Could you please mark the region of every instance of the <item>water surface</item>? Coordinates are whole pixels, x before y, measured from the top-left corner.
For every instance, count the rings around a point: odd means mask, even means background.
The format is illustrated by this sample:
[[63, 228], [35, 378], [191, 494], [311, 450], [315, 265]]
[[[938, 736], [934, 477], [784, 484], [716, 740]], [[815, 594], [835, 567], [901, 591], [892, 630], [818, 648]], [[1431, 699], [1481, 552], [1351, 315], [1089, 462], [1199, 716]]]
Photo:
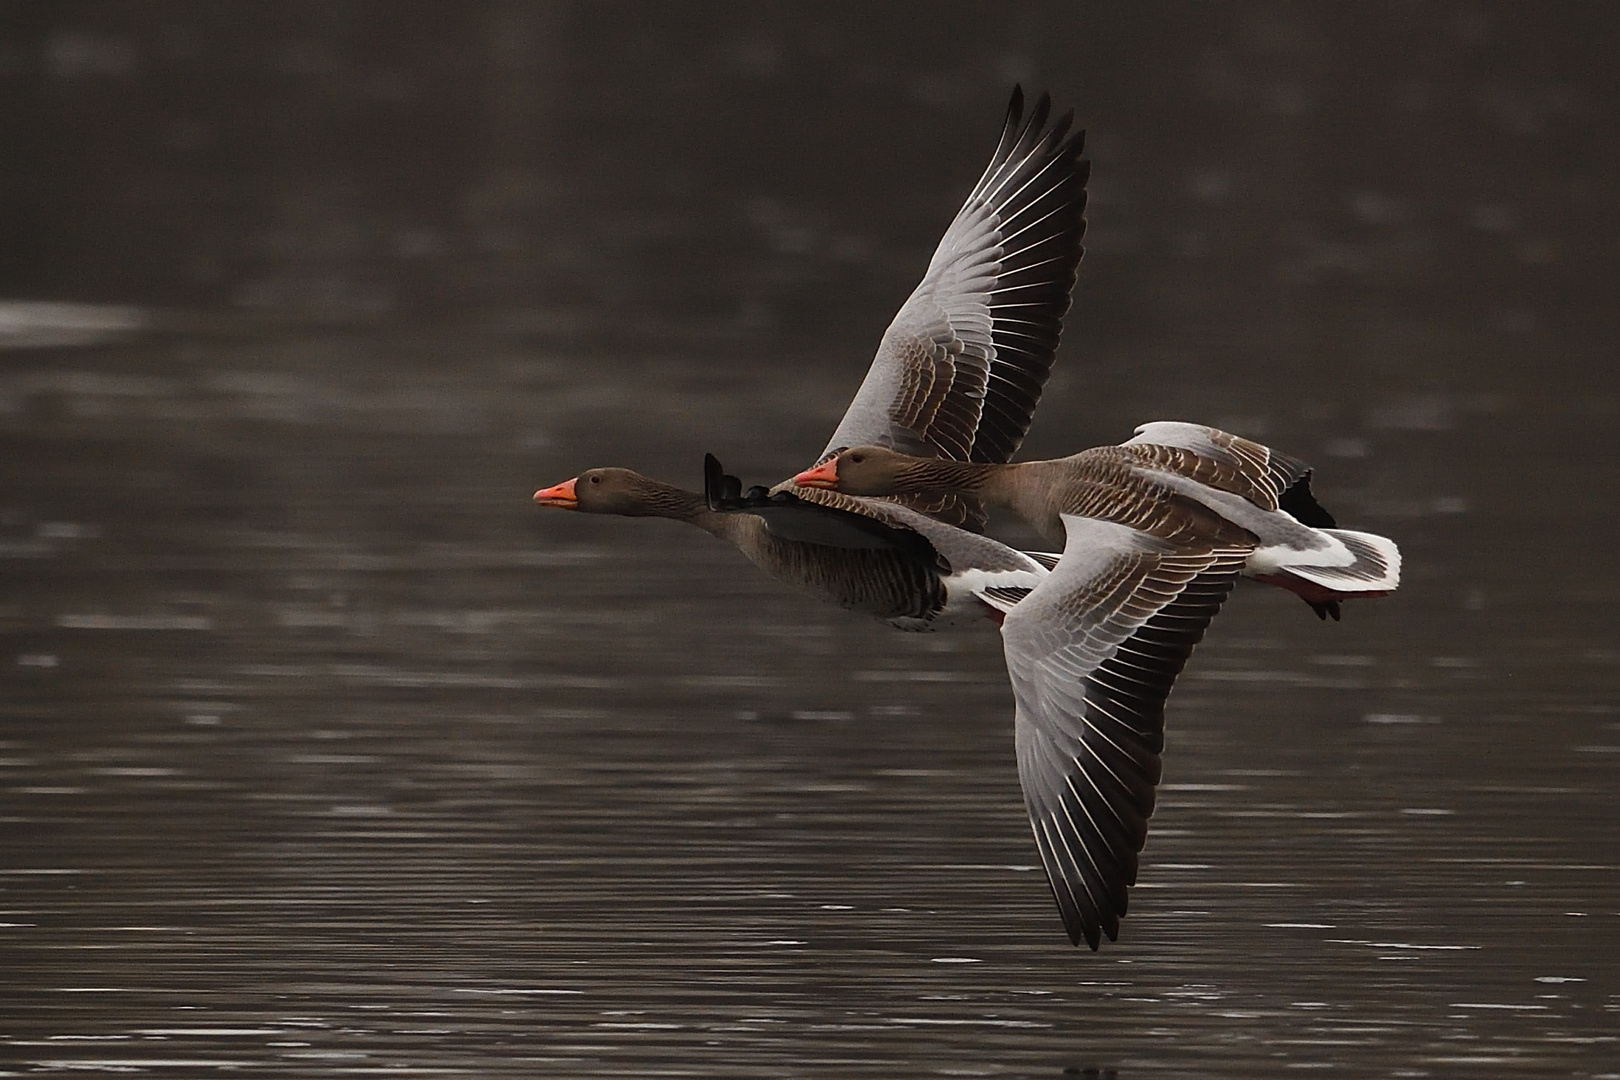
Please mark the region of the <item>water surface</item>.
[[[1620, 639], [1615, 632], [1613, 338], [1600, 180], [1613, 121], [1599, 57], [1572, 25], [1518, 26], [1464, 9], [1411, 19], [1399, 41], [1315, 7], [1184, 20], [945, 17], [938, 42], [903, 11], [861, 26], [722, 11], [701, 47], [668, 48], [687, 28], [572, 11], [493, 5], [468, 23], [418, 13], [368, 49], [363, 10], [309, 28], [226, 27], [180, 12], [160, 35], [86, 5], [79, 20], [22, 28], [35, 113], [82, 135], [30, 143], [37, 161], [100, 162], [130, 123], [137, 171], [24, 187], [45, 221], [101, 220], [110, 244], [99, 258], [65, 224], [13, 286], [19, 294], [143, 304], [142, 329], [112, 341], [10, 350], [0, 383], [0, 1062], [7, 1075], [139, 1075], [1258, 1076], [1305, 1068], [1388, 1076], [1620, 1076]], [[994, 631], [907, 636], [785, 593], [712, 539], [673, 524], [540, 512], [527, 495], [592, 465], [621, 464], [692, 485], [708, 449], [753, 482], [808, 464], [983, 155], [1010, 77], [1053, 82], [1096, 133], [1092, 242], [1062, 359], [1028, 447], [1036, 455], [1121, 439], [1147, 418], [1219, 422], [1315, 461], [1320, 498], [1347, 523], [1395, 536], [1408, 559], [1401, 592], [1322, 625], [1294, 598], [1255, 586], [1236, 592], [1171, 697], [1165, 782], [1122, 938], [1096, 954], [1069, 948], [1037, 864], [1013, 769], [1010, 697]], [[303, 129], [225, 123], [259, 114], [226, 65], [169, 99], [162, 80], [232, 36]], [[506, 55], [490, 24], [541, 34], [523, 56], [584, 55], [601, 78], [569, 94]], [[203, 177], [235, 195], [172, 213], [193, 224], [141, 249], [133, 206], [177, 207]], [[419, 139], [349, 145], [336, 100]], [[985, 42], [985, 60], [956, 82], [937, 77], [938, 49], [965, 36]], [[1529, 34], [1567, 68], [1550, 74], [1506, 44]]]

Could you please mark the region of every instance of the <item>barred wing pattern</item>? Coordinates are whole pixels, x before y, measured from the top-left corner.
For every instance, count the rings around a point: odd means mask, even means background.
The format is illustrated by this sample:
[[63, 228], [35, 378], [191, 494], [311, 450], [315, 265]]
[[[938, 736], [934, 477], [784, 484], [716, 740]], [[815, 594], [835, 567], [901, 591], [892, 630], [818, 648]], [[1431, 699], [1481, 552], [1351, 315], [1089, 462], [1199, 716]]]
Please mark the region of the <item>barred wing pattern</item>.
[[1308, 493], [1309, 466], [1258, 443], [1208, 426], [1178, 421], [1156, 421], [1139, 426], [1123, 446], [1132, 448], [1146, 463], [1248, 499], [1263, 510], [1278, 510], [1285, 495], [1297, 486]]
[[887, 329], [869, 372], [819, 461], [850, 445], [878, 444], [921, 455], [962, 460], [1007, 461], [1020, 445], [1050, 371], [1081, 255], [1088, 163], [1080, 157], [1084, 133], [1069, 134], [1072, 115], [1047, 126], [1051, 99], [1043, 94], [1025, 123], [1022, 91], [1015, 88], [1000, 142], [991, 162], [942, 239], [921, 282]]
[[1019, 772], [1036, 842], [1070, 940], [1097, 949], [1102, 933], [1114, 940], [1134, 882], [1161, 771], [1165, 703], [1176, 676], [1231, 590], [1252, 547], [1183, 550], [1123, 525], [1064, 515], [1068, 543], [1057, 569], [1007, 615], [1003, 628], [1004, 648], [1016, 702], [1016, 741]]

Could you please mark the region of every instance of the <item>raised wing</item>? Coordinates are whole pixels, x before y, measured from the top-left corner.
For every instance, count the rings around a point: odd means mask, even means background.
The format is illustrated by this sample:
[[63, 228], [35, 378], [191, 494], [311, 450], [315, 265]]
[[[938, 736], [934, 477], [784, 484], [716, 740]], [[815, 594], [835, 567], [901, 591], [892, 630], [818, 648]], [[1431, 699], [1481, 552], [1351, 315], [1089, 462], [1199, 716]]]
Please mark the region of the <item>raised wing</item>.
[[1016, 738], [1019, 772], [1036, 842], [1070, 940], [1098, 949], [1102, 933], [1115, 940], [1134, 880], [1160, 775], [1165, 703], [1175, 678], [1233, 586], [1251, 548], [1184, 550], [1120, 524], [1064, 515], [1068, 543], [1057, 569], [1007, 615], [1003, 628], [1004, 648], [1016, 702]]
[[[848, 446], [876, 443], [919, 455], [994, 462], [1008, 461], [1023, 439], [1051, 367], [1081, 255], [1088, 163], [1081, 158], [1083, 131], [1069, 136], [1071, 114], [1048, 126], [1051, 99], [1043, 94], [1025, 122], [1022, 90], [1015, 87], [999, 145], [987, 169], [943, 237], [923, 279], [887, 329], [868, 374], [820, 459]], [[954, 499], [940, 507], [946, 521], [959, 512]]]

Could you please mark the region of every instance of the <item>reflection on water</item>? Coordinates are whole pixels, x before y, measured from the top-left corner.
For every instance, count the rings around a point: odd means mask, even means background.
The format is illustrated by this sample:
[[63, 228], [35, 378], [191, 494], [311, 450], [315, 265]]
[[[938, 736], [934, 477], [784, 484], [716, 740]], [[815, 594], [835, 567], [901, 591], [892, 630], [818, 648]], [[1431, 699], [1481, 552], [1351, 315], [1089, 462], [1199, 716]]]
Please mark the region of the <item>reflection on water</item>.
[[[406, 150], [375, 134], [343, 168], [306, 167], [296, 132], [275, 127], [266, 222], [208, 208], [151, 258], [165, 269], [150, 314], [67, 338], [12, 342], [0, 390], [0, 1073], [843, 1076], [1258, 1076], [1298, 1067], [1392, 1076], [1612, 1076], [1620, 1072], [1620, 659], [1612, 615], [1620, 580], [1593, 538], [1614, 532], [1614, 390], [1582, 365], [1608, 349], [1607, 249], [1518, 189], [1561, 213], [1595, 201], [1590, 187], [1543, 150], [1600, 109], [1550, 76], [1492, 77], [1490, 17], [1464, 12], [1413, 28], [1458, 70], [1415, 75], [1379, 54], [1385, 97], [1346, 104], [1321, 57], [1339, 18], [1308, 4], [1227, 27], [1110, 25], [1103, 73], [1059, 95], [1096, 115], [1093, 244], [1060, 367], [1030, 440], [1033, 455], [1119, 439], [1146, 418], [1205, 419], [1315, 460], [1320, 497], [1346, 522], [1398, 538], [1408, 559], [1403, 589], [1325, 626], [1276, 590], [1239, 589], [1170, 699], [1165, 781], [1122, 940], [1094, 954], [1069, 948], [1036, 860], [1012, 762], [1011, 703], [994, 630], [907, 636], [784, 593], [723, 546], [677, 524], [537, 513], [528, 493], [592, 465], [619, 464], [692, 485], [707, 449], [754, 481], [786, 475], [820, 446], [986, 145], [1009, 76], [1075, 71], [1041, 21], [994, 29], [991, 68], [947, 85], [920, 20], [885, 14], [863, 35], [766, 14], [683, 50], [600, 13], [494, 4], [491, 23], [593, 44], [613, 94], [557, 98], [544, 135], [390, 201]], [[460, 98], [422, 104], [456, 62], [360, 56], [337, 17], [304, 40], [261, 26], [277, 91], [329, 124], [323, 93], [392, 115], [423, 108], [422, 154], [458, 163]], [[231, 31], [195, 15], [129, 45], [86, 4], [82, 27], [35, 26], [51, 92], [35, 103], [71, 130], [113, 86], [156, 95], [157, 76]], [[163, 158], [105, 182], [149, 185], [97, 203], [71, 168], [62, 183], [110, 221], [232, 161], [227, 97], [166, 112]], [[1393, 124], [1378, 178], [1347, 172], [1366, 131], [1322, 118], [1365, 114]], [[1477, 125], [1460, 181], [1418, 151], [1453, 124]], [[495, 225], [537, 221], [536, 261], [509, 282]], [[94, 263], [65, 240], [41, 252], [39, 279], [60, 290]], [[1163, 48], [1192, 58], [1160, 102], [1139, 81]], [[969, 147], [936, 175], [886, 175], [960, 137]], [[234, 301], [209, 317], [163, 306], [194, 271], [198, 306]], [[568, 162], [537, 180], [501, 157], [525, 152]], [[520, 97], [535, 72], [476, 69]], [[489, 43], [444, 29], [443, 59]], [[479, 138], [520, 141], [520, 108]], [[927, 57], [872, 43], [923, 32]], [[1490, 186], [1503, 154], [1514, 163], [1512, 193]]]

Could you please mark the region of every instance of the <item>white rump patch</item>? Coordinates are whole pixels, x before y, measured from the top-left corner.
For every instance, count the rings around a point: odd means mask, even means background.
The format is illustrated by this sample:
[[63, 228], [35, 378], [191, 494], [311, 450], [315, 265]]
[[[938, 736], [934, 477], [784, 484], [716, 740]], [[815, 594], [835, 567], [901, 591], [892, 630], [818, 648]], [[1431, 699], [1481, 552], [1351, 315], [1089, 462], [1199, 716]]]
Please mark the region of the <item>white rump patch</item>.
[[1402, 555], [1393, 541], [1375, 534], [1337, 529], [1315, 530], [1331, 542], [1324, 548], [1305, 550], [1279, 545], [1259, 548], [1246, 560], [1245, 571], [1256, 576], [1284, 572], [1337, 592], [1389, 592], [1399, 586]]
[[985, 605], [1006, 614], [1050, 573], [1033, 559], [1028, 568], [1015, 570], [986, 570], [974, 568], [951, 574], [943, 579], [946, 590], [946, 605], [930, 620], [921, 620], [904, 618], [888, 620], [892, 626], [905, 630], [932, 630], [983, 623], [986, 617]]

